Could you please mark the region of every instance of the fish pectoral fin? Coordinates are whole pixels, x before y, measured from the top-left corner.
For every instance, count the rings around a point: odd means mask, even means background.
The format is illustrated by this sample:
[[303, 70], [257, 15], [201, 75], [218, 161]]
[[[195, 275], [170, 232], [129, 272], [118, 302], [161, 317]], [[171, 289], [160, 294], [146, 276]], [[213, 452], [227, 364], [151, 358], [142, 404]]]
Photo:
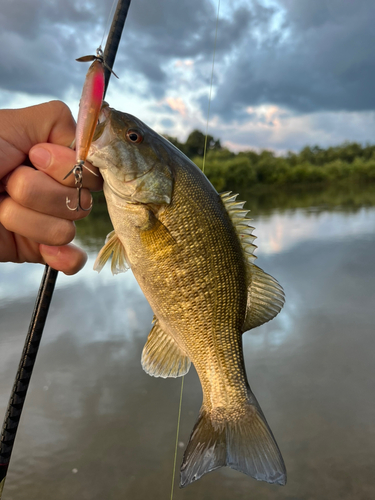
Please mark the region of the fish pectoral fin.
[[145, 224], [140, 233], [142, 245], [147, 248], [160, 258], [166, 257], [168, 255], [176, 248], [176, 242], [166, 226], [159, 220], [151, 210], [149, 210], [147, 224]]
[[[248, 388], [248, 400], [241, 410], [237, 405], [234, 409], [226, 408], [213, 408], [210, 412], [202, 407], [198, 418], [185, 451], [181, 468], [181, 479], [180, 486], [184, 487], [197, 480], [205, 474], [223, 466], [227, 466], [253, 477], [258, 480], [281, 485], [286, 485], [286, 470], [280, 451], [256, 399]], [[215, 413], [220, 416], [219, 420], [215, 419]]]
[[127, 271], [130, 267], [127, 261], [127, 257], [125, 249], [123, 245], [114, 230], [108, 234], [106, 239], [105, 244], [99, 253], [94, 264], [93, 270], [100, 272], [108, 260], [112, 255], [111, 267], [112, 274], [116, 274]]
[[181, 349], [173, 338], [162, 330], [157, 319], [155, 319], [147, 341], [143, 349], [141, 362], [144, 370], [151, 376], [165, 378], [172, 377], [174, 378], [185, 375], [189, 370], [191, 363], [190, 359]]
[[255, 265], [247, 263], [249, 280], [246, 315], [242, 331], [244, 332], [261, 325], [271, 320], [279, 313], [283, 306], [285, 301], [285, 297], [283, 289], [276, 279], [271, 276]]

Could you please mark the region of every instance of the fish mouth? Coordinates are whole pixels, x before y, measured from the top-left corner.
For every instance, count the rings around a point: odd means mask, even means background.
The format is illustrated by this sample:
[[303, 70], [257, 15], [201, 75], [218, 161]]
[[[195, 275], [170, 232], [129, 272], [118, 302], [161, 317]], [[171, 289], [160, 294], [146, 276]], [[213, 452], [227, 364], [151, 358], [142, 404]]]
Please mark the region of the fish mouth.
[[111, 112], [111, 109], [109, 105], [106, 101], [103, 101], [101, 109], [99, 116], [99, 123], [101, 123], [105, 121], [109, 116]]
[[106, 122], [110, 115], [111, 111], [111, 109], [106, 101], [103, 101], [102, 107], [99, 116], [98, 123], [96, 127], [92, 141], [93, 142], [94, 142], [100, 138], [104, 131], [106, 124]]

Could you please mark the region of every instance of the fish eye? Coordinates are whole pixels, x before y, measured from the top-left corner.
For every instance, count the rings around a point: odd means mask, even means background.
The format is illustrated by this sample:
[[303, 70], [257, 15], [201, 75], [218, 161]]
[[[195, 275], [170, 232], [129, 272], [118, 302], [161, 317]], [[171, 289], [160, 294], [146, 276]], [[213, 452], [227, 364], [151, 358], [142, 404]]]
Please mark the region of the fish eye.
[[127, 131], [126, 136], [131, 142], [136, 143], [141, 143], [143, 140], [143, 136], [140, 132], [136, 130], [131, 129]]

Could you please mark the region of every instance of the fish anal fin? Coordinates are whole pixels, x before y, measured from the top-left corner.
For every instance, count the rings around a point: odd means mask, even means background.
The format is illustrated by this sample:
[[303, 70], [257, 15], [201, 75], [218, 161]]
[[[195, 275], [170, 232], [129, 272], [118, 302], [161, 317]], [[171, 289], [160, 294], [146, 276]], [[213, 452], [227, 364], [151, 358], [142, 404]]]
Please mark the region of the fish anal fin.
[[281, 485], [286, 485], [286, 469], [280, 451], [256, 399], [249, 389], [248, 400], [241, 412], [228, 409], [220, 409], [221, 421], [219, 425], [214, 420], [211, 413], [202, 408], [185, 452], [181, 469], [181, 487], [187, 486], [209, 472], [223, 466], [227, 466], [244, 473], [258, 480]]
[[285, 301], [285, 297], [283, 289], [276, 279], [271, 276], [255, 265], [248, 263], [247, 270], [249, 282], [248, 291], [246, 315], [242, 331], [244, 332], [261, 325], [271, 320], [279, 313], [283, 306]]
[[108, 234], [106, 239], [105, 244], [100, 251], [98, 255], [94, 264], [94, 270], [100, 272], [108, 260], [112, 255], [111, 266], [111, 270], [113, 274], [116, 274], [127, 271], [130, 267], [127, 261], [127, 258], [125, 248], [116, 234], [114, 230]]
[[189, 370], [191, 363], [190, 359], [181, 349], [176, 342], [170, 335], [165, 333], [159, 324], [159, 320], [155, 319], [147, 341], [143, 349], [141, 362], [144, 370], [151, 376], [165, 378], [172, 377], [174, 378], [185, 375]]

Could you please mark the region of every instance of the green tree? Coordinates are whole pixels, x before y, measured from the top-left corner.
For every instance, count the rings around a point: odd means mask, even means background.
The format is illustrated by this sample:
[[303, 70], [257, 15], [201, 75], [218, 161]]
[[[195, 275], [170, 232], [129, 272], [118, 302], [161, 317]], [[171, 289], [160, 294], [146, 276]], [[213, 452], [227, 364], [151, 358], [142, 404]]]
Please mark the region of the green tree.
[[[190, 158], [197, 156], [204, 156], [205, 136], [201, 131], [197, 130], [193, 130], [189, 135], [184, 146], [185, 150], [185, 154]], [[222, 149], [221, 144], [219, 139], [214, 139], [212, 135], [207, 135], [207, 150], [218, 150]]]
[[[323, 183], [335, 185], [340, 182], [375, 182], [375, 145], [363, 145], [353, 142], [346, 142], [337, 146], [332, 146], [325, 149], [318, 146], [306, 146], [298, 153], [289, 151], [283, 156], [277, 156], [273, 151], [263, 150], [259, 152], [247, 151], [236, 153], [222, 147], [219, 139], [214, 139], [210, 134], [207, 138], [207, 153], [205, 167], [205, 173], [218, 191], [228, 190], [259, 189], [260, 185], [277, 186], [302, 186], [318, 185]], [[185, 143], [181, 143], [177, 138], [168, 136], [165, 137], [196, 163], [199, 168], [203, 168], [203, 159], [205, 140], [205, 136], [200, 130], [194, 130], [189, 135]]]

